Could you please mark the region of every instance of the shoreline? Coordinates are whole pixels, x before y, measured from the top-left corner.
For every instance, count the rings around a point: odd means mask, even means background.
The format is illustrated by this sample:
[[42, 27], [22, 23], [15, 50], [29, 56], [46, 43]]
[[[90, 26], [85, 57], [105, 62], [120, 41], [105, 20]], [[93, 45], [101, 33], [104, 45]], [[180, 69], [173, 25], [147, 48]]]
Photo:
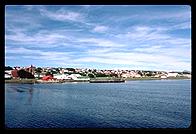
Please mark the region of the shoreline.
[[181, 80], [190, 79], [192, 78], [182, 77], [175, 77], [163, 78], [159, 78], [147, 77], [143, 77], [141, 78], [128, 78], [124, 80], [128, 81], [141, 80]]
[[[102, 80], [103, 81], [104, 81], [103, 83], [107, 83], [111, 83], [111, 79], [109, 80], [104, 79], [98, 80], [92, 80], [88, 81], [80, 80], [68, 80], [60, 81], [54, 80], [48, 81], [44, 81], [36, 79], [5, 79], [5, 83], [14, 83], [29, 84], [42, 83], [46, 84], [55, 83], [71, 83], [76, 82], [80, 83], [82, 82], [95, 83], [102, 83]], [[129, 78], [123, 79], [123, 83], [124, 82], [129, 81], [144, 80], [184, 80], [188, 79], [186, 80], [191, 80], [191, 78], [183, 77], [166, 78], [164, 79], [158, 78], [145, 77], [141, 78]], [[120, 83], [117, 81], [115, 81], [115, 78], [112, 83]], [[121, 83], [122, 81], [122, 80], [120, 81]], [[101, 82], [98, 82], [100, 81], [101, 81]]]

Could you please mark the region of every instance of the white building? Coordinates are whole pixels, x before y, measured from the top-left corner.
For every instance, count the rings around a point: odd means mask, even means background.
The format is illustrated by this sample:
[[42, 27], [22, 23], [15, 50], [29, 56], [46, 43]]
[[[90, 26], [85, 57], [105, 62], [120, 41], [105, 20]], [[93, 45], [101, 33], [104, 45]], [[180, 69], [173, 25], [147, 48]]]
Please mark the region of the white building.
[[72, 79], [68, 76], [70, 75], [62, 74], [60, 75], [54, 75], [53, 78], [61, 80]]
[[136, 78], [140, 78], [142, 76], [139, 74], [135, 74], [134, 77]]
[[4, 75], [5, 79], [11, 79], [13, 77], [9, 74], [4, 73], [6, 74]]
[[162, 79], [164, 79], [168, 77], [166, 75], [162, 75], [161, 78]]
[[158, 74], [157, 74], [153, 77], [158, 78], [161, 76]]
[[82, 76], [79, 74], [72, 74], [68, 76], [70, 78], [74, 80], [77, 80], [79, 76], [80, 77]]
[[126, 74], [122, 74], [121, 77], [126, 78], [131, 77], [131, 75], [127, 73]]
[[167, 77], [175, 77], [179, 74], [177, 73], [169, 73], [168, 72]]
[[34, 77], [37, 78], [38, 78], [39, 75], [38, 74], [34, 74]]
[[88, 78], [84, 77], [79, 74], [72, 74], [68, 76], [70, 78], [74, 80], [90, 80], [90, 78]]
[[184, 77], [191, 78], [191, 74], [183, 74]]
[[34, 74], [34, 77], [37, 78], [41, 78], [45, 75], [40, 74], [36, 74], [38, 73]]
[[4, 72], [11, 75], [12, 70], [7, 70]]

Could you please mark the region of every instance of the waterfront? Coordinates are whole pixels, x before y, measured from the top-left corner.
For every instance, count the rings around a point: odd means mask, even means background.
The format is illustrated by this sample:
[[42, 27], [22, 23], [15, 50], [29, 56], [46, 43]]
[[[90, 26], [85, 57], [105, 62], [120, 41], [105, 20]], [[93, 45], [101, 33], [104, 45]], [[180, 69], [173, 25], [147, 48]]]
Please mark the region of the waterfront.
[[7, 83], [5, 85], [5, 123], [8, 128], [188, 128], [191, 122], [191, 80], [147, 80], [139, 81], [127, 81], [124, 83], [63, 83], [41, 84], [29, 84]]
[[115, 83], [118, 82], [122, 82], [136, 80], [176, 80], [180, 79], [185, 80], [189, 79], [190, 81], [190, 78], [184, 77], [174, 77], [161, 79], [161, 78], [146, 77], [138, 78], [128, 78], [124, 79], [126, 78], [121, 79], [119, 78], [106, 77], [103, 77], [94, 79], [86, 80], [70, 80], [72, 79], [68, 80], [49, 80], [47, 81], [39, 79], [5, 79], [5, 83], [16, 83], [27, 84], [44, 83], [59, 83], [76, 82], [92, 82], [92, 84], [95, 80], [96, 83], [110, 83], [111, 81]]

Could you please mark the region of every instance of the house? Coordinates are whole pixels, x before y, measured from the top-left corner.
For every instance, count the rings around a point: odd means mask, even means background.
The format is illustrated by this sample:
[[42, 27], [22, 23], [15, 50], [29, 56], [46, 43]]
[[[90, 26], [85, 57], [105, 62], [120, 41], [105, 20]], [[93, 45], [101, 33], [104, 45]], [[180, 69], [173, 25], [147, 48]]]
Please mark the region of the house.
[[41, 78], [45, 75], [42, 74], [39, 74], [35, 73], [34, 76], [36, 78]]
[[13, 78], [18, 78], [19, 77], [18, 72], [19, 71], [15, 69], [11, 71], [11, 74]]
[[81, 76], [80, 74], [72, 74], [68, 76], [70, 78], [74, 80], [77, 80], [78, 77], [82, 77]]
[[5, 70], [5, 73], [11, 75], [12, 70]]
[[191, 78], [191, 74], [183, 74], [184, 77]]
[[68, 77], [68, 74], [54, 74], [53, 78], [56, 79], [63, 80], [70, 79], [72, 78]]
[[38, 78], [39, 76], [36, 72], [34, 75], [35, 78]]
[[168, 77], [166, 75], [162, 75], [161, 78], [162, 79], [166, 79]]
[[178, 73], [169, 72], [167, 75], [167, 77], [177, 77]]
[[91, 80], [89, 79], [91, 78], [82, 76], [79, 74], [72, 74], [67, 77], [70, 78], [74, 80]]
[[10, 74], [6, 73], [5, 72], [4, 78], [7, 79], [11, 79], [12, 77]]
[[47, 80], [45, 81], [52, 80], [53, 79], [52, 75], [49, 75], [42, 77], [42, 80]]
[[158, 74], [157, 74], [153, 77], [158, 78], [161, 76]]
[[125, 73], [121, 75], [122, 78], [126, 78], [131, 77], [131, 74], [126, 73], [125, 75]]
[[135, 74], [134, 77], [136, 78], [140, 78], [142, 76], [139, 74]]

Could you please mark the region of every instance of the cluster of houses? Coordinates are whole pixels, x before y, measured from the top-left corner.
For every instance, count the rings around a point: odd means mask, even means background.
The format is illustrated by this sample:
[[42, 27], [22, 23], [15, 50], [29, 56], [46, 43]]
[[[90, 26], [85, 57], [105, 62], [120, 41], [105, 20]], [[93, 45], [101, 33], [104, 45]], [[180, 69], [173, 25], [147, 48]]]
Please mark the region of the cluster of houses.
[[55, 72], [57, 71], [53, 69], [55, 68], [41, 68], [41, 71], [37, 71], [37, 68], [31, 65], [32, 66], [26, 67], [15, 67], [13, 68], [9, 67], [9, 69], [5, 69], [5, 79], [17, 79], [21, 78], [18, 72], [22, 70], [23, 70], [27, 73], [32, 74], [34, 78], [44, 80], [46, 81], [51, 80], [90, 80], [90, 78], [86, 76], [83, 76], [74, 71], [73, 73], [73, 71], [69, 71], [65, 69], [60, 69], [59, 72]]
[[18, 75], [18, 71], [23, 70], [33, 75], [34, 78], [45, 80], [55, 79], [58, 80], [90, 80], [90, 78], [95, 77], [108, 77], [127, 78], [137, 78], [146, 77], [163, 78], [161, 79], [172, 77], [184, 77], [191, 78], [191, 73], [189, 72], [175, 72], [155, 71], [151, 71], [131, 70], [103, 70], [91, 69], [83, 68], [85, 69], [79, 68], [63, 68], [59, 67], [57, 68], [47, 67], [39, 68], [41, 67], [36, 68], [36, 67], [32, 65], [28, 67], [13, 67], [15, 68], [10, 67], [6, 67], [5, 72], [5, 79], [16, 79], [21, 77]]
[[191, 73], [187, 72], [186, 73], [184, 72], [173, 72], [157, 71], [126, 71], [122, 73], [121, 77], [126, 78], [131, 78], [129, 77], [134, 78], [149, 77], [158, 78], [162, 78], [162, 79], [174, 77], [184, 77], [191, 78]]
[[4, 75], [5, 79], [12, 79], [10, 78], [16, 79], [21, 77], [21, 73], [18, 73], [22, 71], [26, 73], [22, 76], [23, 79], [26, 75], [26, 77], [30, 77], [30, 75], [32, 79], [34, 77], [34, 73], [35, 67], [32, 66], [32, 65], [28, 67], [14, 67], [14, 68], [7, 66], [9, 67], [5, 67], [5, 77]]
[[44, 76], [40, 79], [45, 80], [80, 80], [87, 81], [91, 79], [88, 77], [82, 76], [79, 74], [69, 74], [71, 75], [67, 74], [53, 74], [55, 75], [50, 75]]

